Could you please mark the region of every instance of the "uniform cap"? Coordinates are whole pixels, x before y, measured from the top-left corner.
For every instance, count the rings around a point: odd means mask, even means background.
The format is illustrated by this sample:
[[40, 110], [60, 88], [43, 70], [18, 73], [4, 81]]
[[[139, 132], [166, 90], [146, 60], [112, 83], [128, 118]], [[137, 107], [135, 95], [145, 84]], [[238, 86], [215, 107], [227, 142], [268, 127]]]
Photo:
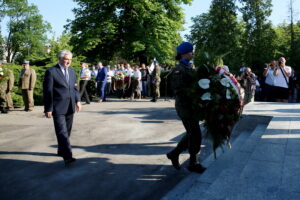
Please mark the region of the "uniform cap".
[[29, 64], [31, 62], [27, 61], [24, 61], [23, 64]]
[[187, 42], [184, 42], [182, 43], [176, 48], [177, 52], [177, 54], [185, 54], [191, 52], [193, 52], [193, 45], [191, 43]]

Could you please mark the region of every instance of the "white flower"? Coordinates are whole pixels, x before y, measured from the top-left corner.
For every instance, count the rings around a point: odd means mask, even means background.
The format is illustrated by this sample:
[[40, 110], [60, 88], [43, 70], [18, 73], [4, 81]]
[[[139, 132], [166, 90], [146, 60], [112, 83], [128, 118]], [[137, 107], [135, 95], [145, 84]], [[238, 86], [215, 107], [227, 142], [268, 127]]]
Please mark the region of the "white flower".
[[0, 72], [2, 72], [3, 71], [1, 67], [0, 68]]
[[4, 74], [1, 70], [0, 75], [1, 76], [5, 75]]
[[198, 82], [199, 86], [203, 89], [208, 89], [210, 86], [209, 87], [210, 81], [209, 79], [200, 79]]
[[222, 78], [220, 81], [221, 84], [226, 87], [230, 87], [229, 80], [226, 78]]
[[207, 92], [205, 93], [201, 96], [202, 101], [203, 100], [211, 100], [211, 93]]
[[231, 92], [228, 88], [226, 91], [226, 99], [231, 99]]

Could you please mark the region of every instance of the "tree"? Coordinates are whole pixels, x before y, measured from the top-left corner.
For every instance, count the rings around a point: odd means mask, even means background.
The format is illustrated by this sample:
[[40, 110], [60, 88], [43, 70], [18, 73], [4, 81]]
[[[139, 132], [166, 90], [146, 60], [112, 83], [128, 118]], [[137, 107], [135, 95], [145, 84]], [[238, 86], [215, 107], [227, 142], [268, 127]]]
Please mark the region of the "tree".
[[45, 53], [45, 47], [47, 40], [46, 32], [50, 30], [50, 26], [49, 23], [45, 22], [40, 14], [38, 14], [38, 10], [36, 6], [32, 5], [28, 5], [27, 0], [5, 0], [3, 4], [4, 8], [4, 13], [8, 20], [7, 27], [8, 35], [5, 39], [5, 49], [7, 52], [7, 61], [11, 62], [17, 58], [17, 56], [22, 59], [30, 59], [30, 56], [40, 55]]
[[[293, 5], [294, 1], [292, 0], [290, 0], [289, 4], [290, 20], [290, 50], [288, 56], [289, 54], [289, 61], [290, 65], [295, 66], [296, 64], [297, 57], [296, 34], [295, 30], [296, 26], [294, 24], [294, 15], [295, 15], [294, 11], [294, 7]], [[298, 53], [299, 55], [299, 52]]]
[[[275, 29], [277, 37], [277, 46], [276, 57], [274, 58], [278, 58], [282, 56], [286, 57], [287, 61], [287, 64], [291, 66], [295, 69], [297, 70], [297, 66], [299, 69], [300, 63], [300, 21], [295, 24], [293, 24], [293, 33], [294, 37], [293, 41], [294, 41], [292, 46], [291, 43], [291, 25], [289, 24], [283, 23], [277, 26]], [[292, 47], [294, 48], [292, 51]], [[294, 52], [294, 54], [291, 53]]]
[[213, 0], [208, 13], [203, 14], [192, 19], [193, 20], [193, 24], [191, 28], [191, 34], [189, 38], [196, 46], [196, 64], [200, 64], [203, 52], [220, 56], [226, 54], [230, 54], [224, 57], [225, 64], [238, 67], [241, 62], [239, 53], [240, 51], [240, 46], [239, 42], [240, 40], [241, 28], [238, 23], [236, 9], [235, 0]]
[[260, 71], [264, 63], [269, 61], [274, 58], [276, 51], [276, 35], [274, 30], [273, 30], [271, 22], [266, 19], [271, 15], [271, 6], [272, 8], [271, 0], [239, 0], [242, 4], [241, 11], [243, 15], [243, 19], [245, 23], [244, 26], [245, 31], [242, 38], [243, 54], [244, 60], [247, 65], [252, 67]]
[[74, 9], [75, 19], [68, 24], [67, 28], [69, 28], [72, 34], [71, 43], [74, 47], [74, 51], [96, 61], [100, 59], [108, 61], [117, 56], [122, 57], [126, 59], [135, 61], [146, 62], [155, 57], [161, 62], [167, 63], [171, 63], [173, 59], [175, 47], [181, 40], [179, 32], [182, 28], [184, 20], [180, 5], [182, 3], [187, 4], [193, 0], [167, 0], [163, 1], [159, 0], [123, 0], [102, 0], [98, 1], [88, 0], [74, 0], [78, 3], [79, 8]]

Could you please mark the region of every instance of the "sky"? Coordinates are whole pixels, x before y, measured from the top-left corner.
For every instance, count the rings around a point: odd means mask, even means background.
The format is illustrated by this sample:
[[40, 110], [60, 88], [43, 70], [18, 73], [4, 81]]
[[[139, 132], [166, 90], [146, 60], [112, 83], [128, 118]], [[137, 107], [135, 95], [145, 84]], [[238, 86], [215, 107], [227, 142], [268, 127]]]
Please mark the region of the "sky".
[[[71, 0], [28, 0], [29, 3], [37, 6], [43, 16], [44, 20], [48, 21], [51, 25], [56, 37], [59, 37], [64, 30], [64, 26], [67, 22], [67, 19], [74, 19], [74, 15], [72, 9], [77, 5]], [[189, 33], [189, 28], [192, 24], [191, 17], [194, 17], [208, 11], [211, 1], [212, 0], [194, 0], [191, 5], [183, 5], [183, 10], [185, 14], [185, 19], [186, 23], [184, 26], [186, 30], [180, 33], [183, 36]], [[273, 0], [273, 10], [272, 14], [270, 18], [274, 25], [278, 25], [278, 24], [288, 20], [289, 13], [288, 12], [288, 5], [291, 0]], [[295, 17], [295, 21], [300, 20], [300, 14], [299, 16], [300, 6], [300, 0], [294, 0], [294, 8], [296, 13]], [[2, 30], [5, 35], [6, 32], [4, 26], [2, 22]]]

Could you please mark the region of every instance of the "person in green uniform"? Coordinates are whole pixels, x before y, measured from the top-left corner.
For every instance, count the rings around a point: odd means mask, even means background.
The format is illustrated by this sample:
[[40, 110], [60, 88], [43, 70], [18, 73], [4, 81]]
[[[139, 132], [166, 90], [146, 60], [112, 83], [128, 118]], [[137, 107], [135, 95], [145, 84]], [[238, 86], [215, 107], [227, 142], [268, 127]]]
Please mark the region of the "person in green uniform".
[[[7, 114], [6, 103], [6, 95], [7, 85], [7, 81], [5, 80], [6, 81], [1, 81], [0, 84], [0, 107], [1, 113], [6, 114]], [[2, 61], [0, 61], [0, 74], [1, 72], [0, 76], [4, 76], [4, 70], [2, 66], [4, 65], [4, 62]]]
[[192, 97], [189, 96], [189, 91], [194, 83], [193, 72], [192, 66], [190, 62], [193, 58], [193, 45], [188, 42], [182, 42], [177, 48], [177, 54], [176, 58], [179, 62], [176, 66], [172, 71], [171, 76], [171, 85], [174, 92], [175, 98], [175, 106], [177, 114], [181, 120], [186, 130], [186, 133], [181, 140], [177, 145], [171, 152], [167, 153], [167, 158], [171, 160], [173, 167], [178, 170], [180, 169], [179, 156], [183, 151], [188, 150], [190, 157], [188, 168], [189, 171], [199, 173], [203, 173], [206, 169], [199, 163], [198, 159], [198, 155], [200, 150], [202, 137], [199, 122], [195, 116], [195, 112], [192, 106]]
[[11, 94], [13, 90], [14, 84], [14, 75], [12, 70], [8, 69], [9, 77], [8, 81], [7, 82], [6, 97], [6, 102], [8, 110], [11, 111], [14, 109], [13, 102]]
[[151, 85], [152, 97], [151, 101], [154, 102], [158, 101], [157, 100], [160, 96], [160, 84], [161, 80], [160, 76], [161, 72], [160, 67], [156, 60], [154, 60], [154, 67], [153, 71], [151, 75]]
[[33, 97], [34, 89], [36, 81], [36, 73], [34, 69], [30, 68], [29, 61], [24, 61], [23, 64], [24, 69], [22, 69], [20, 76], [19, 87], [22, 91], [23, 100], [24, 102], [25, 108], [24, 110], [28, 112], [28, 111], [32, 111], [34, 107], [34, 99]]

